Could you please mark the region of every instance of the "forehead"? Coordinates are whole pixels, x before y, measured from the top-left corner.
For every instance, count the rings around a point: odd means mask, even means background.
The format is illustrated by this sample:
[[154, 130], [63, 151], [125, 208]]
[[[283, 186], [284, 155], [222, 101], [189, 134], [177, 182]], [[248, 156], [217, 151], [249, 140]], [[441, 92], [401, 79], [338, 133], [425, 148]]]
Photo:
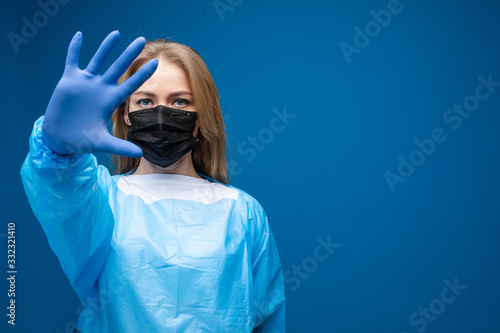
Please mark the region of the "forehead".
[[152, 92], [156, 94], [169, 93], [175, 91], [182, 90], [191, 91], [188, 78], [183, 69], [177, 65], [162, 60], [160, 61], [156, 70], [154, 73], [138, 90], [144, 90]]

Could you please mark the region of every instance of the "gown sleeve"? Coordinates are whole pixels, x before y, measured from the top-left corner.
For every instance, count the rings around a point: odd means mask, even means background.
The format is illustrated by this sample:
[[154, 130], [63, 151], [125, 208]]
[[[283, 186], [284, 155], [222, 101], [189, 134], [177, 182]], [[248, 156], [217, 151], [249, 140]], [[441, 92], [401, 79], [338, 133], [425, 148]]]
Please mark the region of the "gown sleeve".
[[28, 200], [35, 216], [38, 220], [47, 237], [50, 246], [58, 258], [62, 268], [79, 298], [85, 304], [92, 291], [110, 248], [110, 242], [114, 225], [114, 220], [108, 199], [108, 194], [111, 182], [111, 177], [107, 168], [97, 164], [96, 158], [92, 154], [80, 155], [59, 155], [44, 144], [42, 137], [42, 127], [44, 115], [35, 122], [29, 141], [30, 150], [21, 168], [21, 177]]
[[285, 333], [285, 290], [281, 263], [276, 243], [265, 212], [258, 202], [254, 202], [249, 218], [254, 221], [254, 245], [252, 253], [252, 265], [253, 287], [254, 300], [253, 303], [256, 314], [256, 322], [252, 333]]

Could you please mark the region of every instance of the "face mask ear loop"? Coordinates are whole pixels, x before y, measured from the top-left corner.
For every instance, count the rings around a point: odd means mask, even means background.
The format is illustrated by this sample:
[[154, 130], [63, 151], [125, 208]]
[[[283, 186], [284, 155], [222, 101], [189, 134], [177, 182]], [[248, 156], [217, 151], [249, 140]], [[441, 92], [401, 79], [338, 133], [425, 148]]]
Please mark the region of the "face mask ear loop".
[[[201, 132], [201, 128], [199, 126], [198, 131], [196, 138], [196, 143], [198, 143], [200, 141], [199, 138]], [[196, 113], [197, 119], [198, 117], [198, 116]], [[198, 119], [196, 120], [198, 121]]]
[[200, 141], [199, 138], [201, 131], [199, 128], [196, 138], [196, 143], [198, 143]]

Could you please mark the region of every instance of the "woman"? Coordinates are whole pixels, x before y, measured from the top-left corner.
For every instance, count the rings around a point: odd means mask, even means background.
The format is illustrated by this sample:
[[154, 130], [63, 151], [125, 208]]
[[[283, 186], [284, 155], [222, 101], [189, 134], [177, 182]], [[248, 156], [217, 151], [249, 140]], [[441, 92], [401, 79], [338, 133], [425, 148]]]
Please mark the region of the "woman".
[[[36, 121], [30, 140], [30, 151], [21, 169], [22, 180], [31, 206], [75, 291], [84, 305], [77, 325], [82, 333], [109, 332], [284, 332], [285, 300], [281, 265], [275, 242], [264, 211], [256, 200], [244, 192], [228, 185], [224, 130], [217, 89], [201, 57], [186, 45], [160, 40], [146, 43], [143, 38], [136, 39], [103, 75], [99, 75], [100, 69], [119, 38], [119, 32], [112, 32], [103, 42], [85, 70], [77, 67], [82, 38], [78, 31], [70, 43], [64, 73], [53, 94], [45, 114]], [[112, 177], [107, 168], [98, 164], [92, 152], [106, 152], [115, 155], [117, 174]], [[113, 114], [113, 137], [107, 130], [107, 122]]]

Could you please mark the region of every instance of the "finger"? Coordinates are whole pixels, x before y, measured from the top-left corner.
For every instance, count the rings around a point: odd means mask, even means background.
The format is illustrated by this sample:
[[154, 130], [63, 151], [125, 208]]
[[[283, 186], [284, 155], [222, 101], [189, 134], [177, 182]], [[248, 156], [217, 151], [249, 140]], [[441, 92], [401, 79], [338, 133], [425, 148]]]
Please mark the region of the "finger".
[[119, 39], [120, 35], [118, 31], [113, 31], [103, 41], [88, 65], [86, 69], [90, 73], [95, 75], [99, 73], [106, 59], [109, 55], [117, 43]]
[[114, 63], [110, 67], [103, 76], [106, 81], [111, 82], [117, 82], [121, 75], [125, 72], [135, 59], [141, 52], [145, 45], [145, 40], [142, 36], [133, 41]]
[[66, 60], [66, 67], [78, 67], [79, 56], [81, 48], [82, 40], [82, 34], [79, 30], [73, 37], [69, 45]]
[[146, 81], [153, 75], [158, 66], [158, 59], [152, 59], [141, 67], [138, 71], [124, 82], [117, 87], [118, 91], [118, 96], [120, 96], [118, 99], [119, 103], [120, 104], [124, 101], [134, 92]]
[[136, 73], [116, 88], [117, 89], [113, 104], [110, 107], [107, 114], [104, 116], [110, 117], [117, 107], [130, 97], [130, 95], [138, 89], [148, 78], [152, 76], [156, 69], [158, 65], [158, 59], [152, 59], [141, 67]]
[[122, 156], [134, 158], [140, 158], [143, 153], [141, 149], [136, 145], [131, 142], [124, 140], [115, 137], [110, 134], [110, 135], [106, 137], [95, 146], [95, 151], [100, 152], [109, 153]]

